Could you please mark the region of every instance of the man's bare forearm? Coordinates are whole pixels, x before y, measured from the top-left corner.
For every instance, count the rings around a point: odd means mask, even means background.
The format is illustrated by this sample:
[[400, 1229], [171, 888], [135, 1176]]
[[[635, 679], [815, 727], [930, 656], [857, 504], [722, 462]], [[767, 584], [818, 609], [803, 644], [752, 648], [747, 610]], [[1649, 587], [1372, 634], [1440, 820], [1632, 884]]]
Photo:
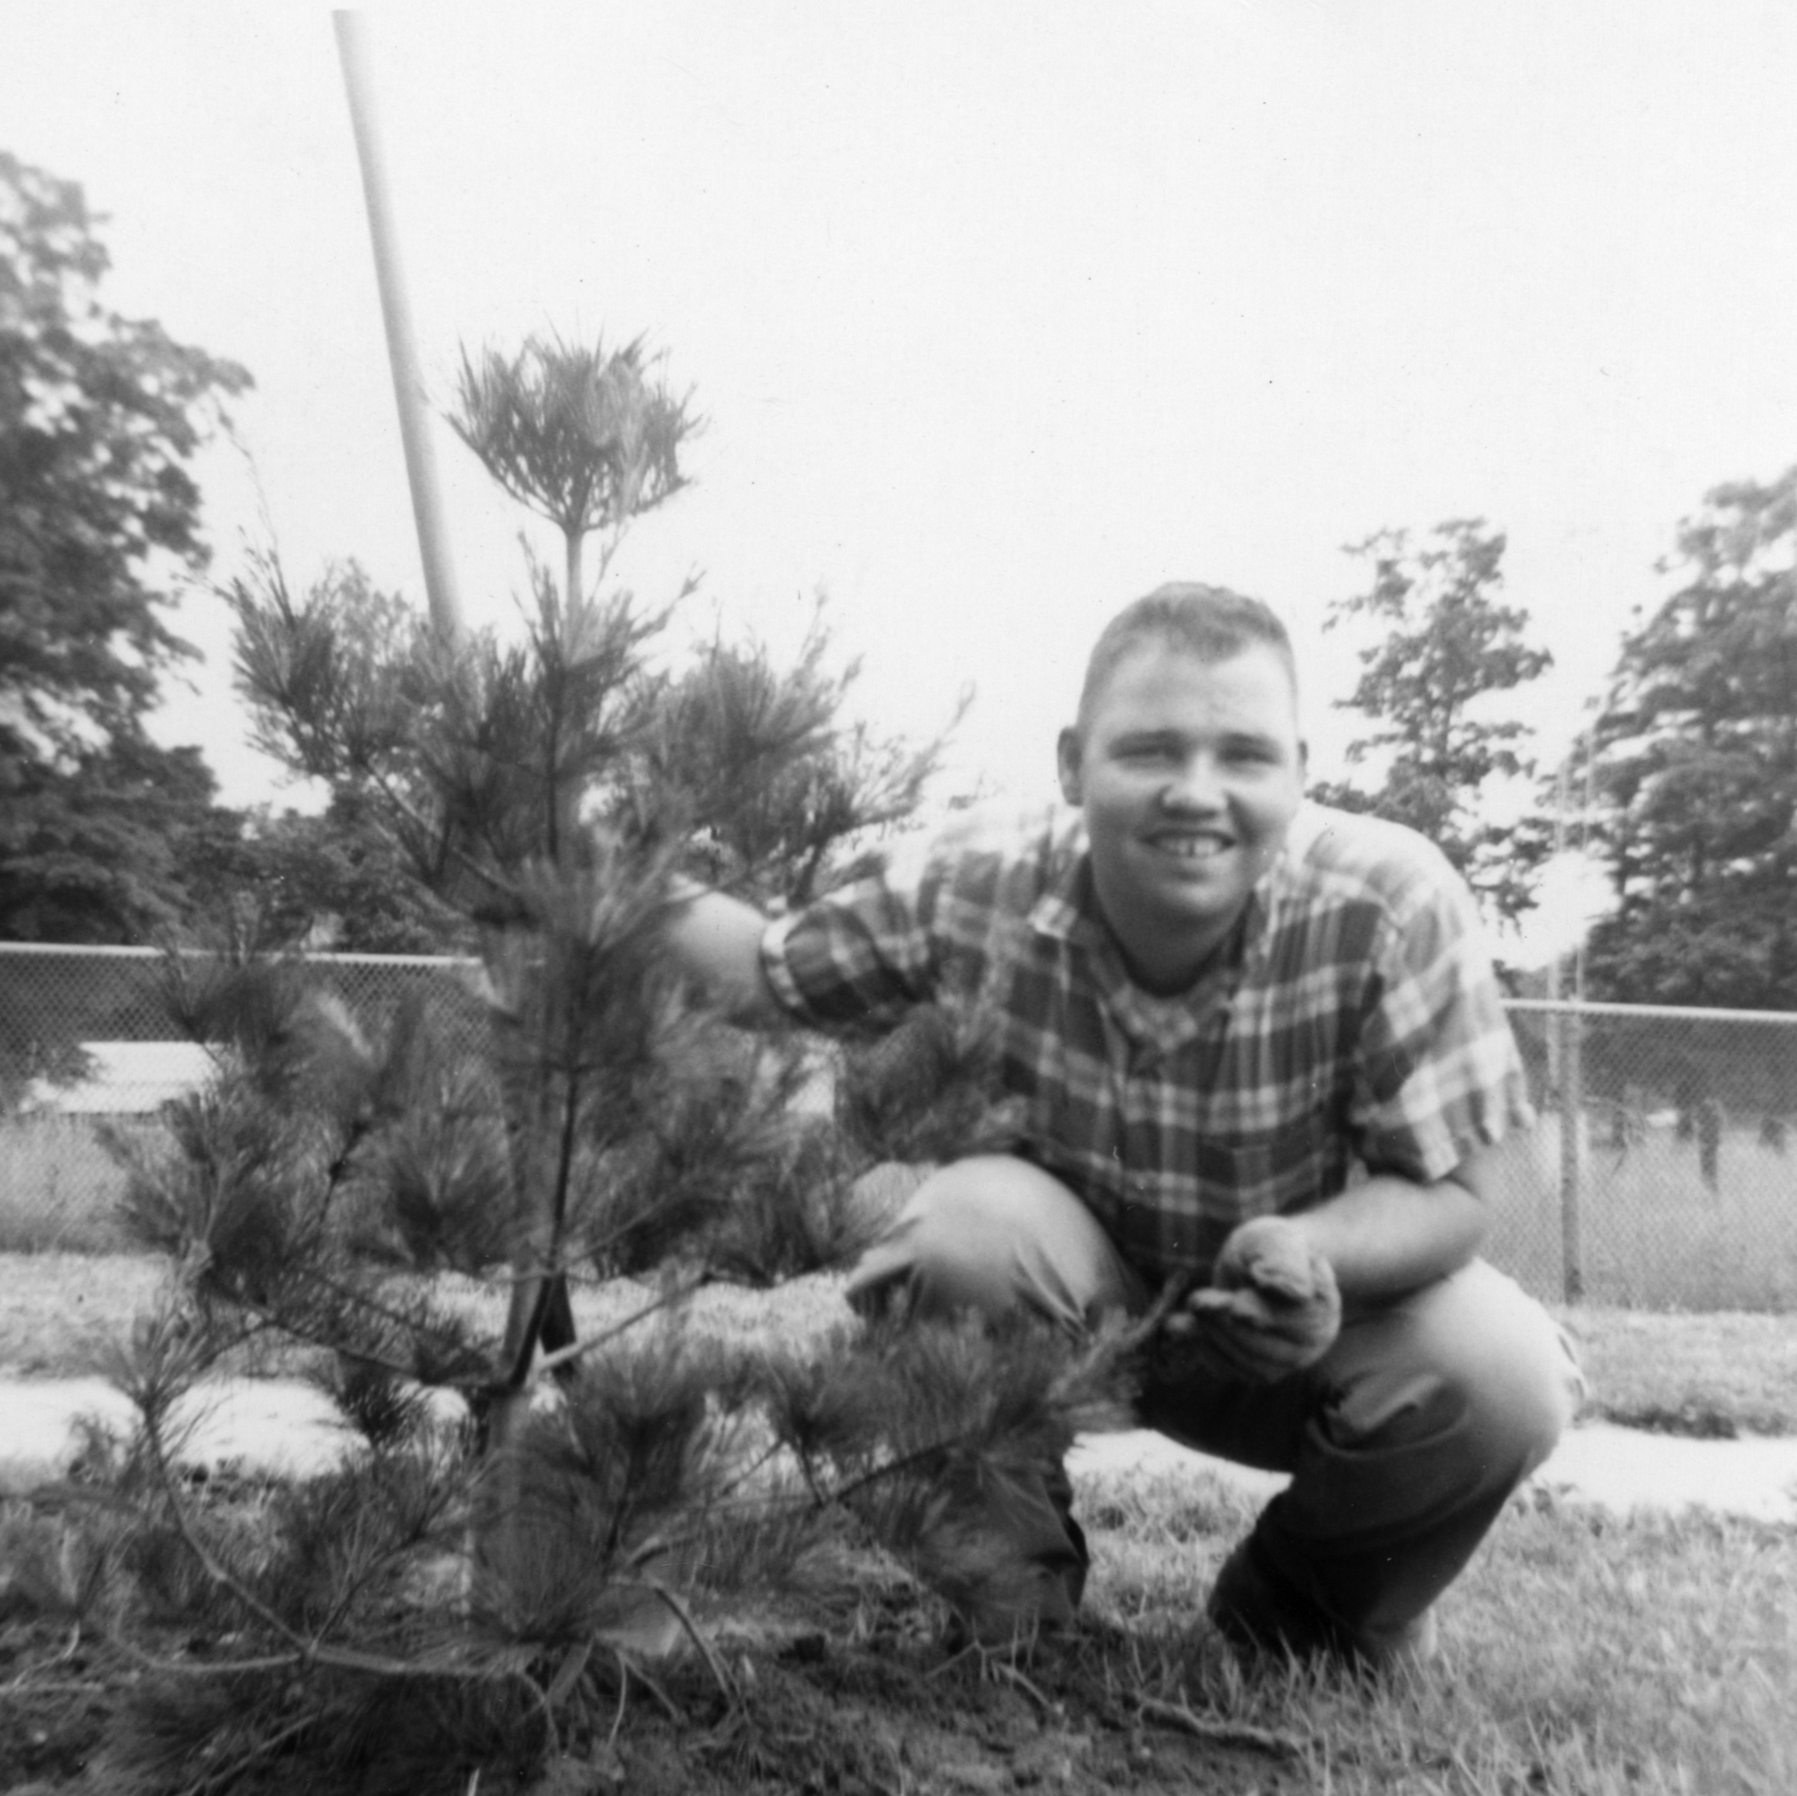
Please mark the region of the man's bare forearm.
[[676, 884], [664, 939], [672, 955], [685, 972], [708, 991], [734, 1021], [747, 1025], [773, 1023], [785, 1015], [767, 984], [759, 949], [768, 921], [752, 904], [683, 879]]
[[1387, 1300], [1461, 1268], [1476, 1255], [1487, 1228], [1488, 1212], [1472, 1178], [1462, 1178], [1462, 1168], [1429, 1186], [1392, 1174], [1378, 1174], [1309, 1211], [1294, 1216], [1313, 1248], [1329, 1261], [1343, 1298], [1349, 1302]]

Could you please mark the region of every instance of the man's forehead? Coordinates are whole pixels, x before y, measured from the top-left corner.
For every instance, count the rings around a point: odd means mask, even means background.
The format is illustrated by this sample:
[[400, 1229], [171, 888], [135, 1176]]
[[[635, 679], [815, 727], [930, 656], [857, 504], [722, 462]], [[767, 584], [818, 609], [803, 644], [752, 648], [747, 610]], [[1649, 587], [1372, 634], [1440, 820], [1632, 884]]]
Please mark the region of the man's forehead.
[[1200, 721], [1236, 719], [1248, 726], [1281, 732], [1297, 725], [1296, 679], [1287, 658], [1273, 645], [1253, 642], [1225, 657], [1201, 656], [1179, 644], [1143, 640], [1120, 657], [1094, 695], [1093, 722], [1101, 716], [1107, 729], [1128, 728], [1133, 719], [1192, 717]]

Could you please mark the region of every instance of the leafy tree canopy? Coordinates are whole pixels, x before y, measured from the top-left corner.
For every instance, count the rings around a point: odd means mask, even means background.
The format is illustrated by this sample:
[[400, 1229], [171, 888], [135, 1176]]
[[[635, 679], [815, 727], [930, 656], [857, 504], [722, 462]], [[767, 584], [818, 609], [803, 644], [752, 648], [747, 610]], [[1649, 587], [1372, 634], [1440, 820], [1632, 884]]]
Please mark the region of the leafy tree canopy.
[[403, 955], [441, 955], [472, 946], [458, 919], [434, 901], [372, 814], [365, 798], [347, 790], [334, 794], [323, 814], [216, 811], [212, 830], [194, 833], [187, 846], [186, 872], [190, 890], [206, 892], [206, 905], [192, 907], [195, 918], [227, 908], [248, 937], [270, 949], [306, 948], [318, 952]]
[[141, 721], [166, 670], [192, 651], [169, 629], [165, 616], [177, 584], [205, 566], [199, 491], [189, 467], [224, 398], [250, 385], [243, 369], [173, 341], [154, 321], [128, 320], [104, 308], [96, 293], [109, 262], [80, 189], [0, 151], [0, 817], [0, 934], [26, 938], [116, 941], [140, 935], [180, 907], [176, 835], [211, 806], [211, 780], [194, 749], [163, 750], [146, 737]]
[[1608, 859], [1620, 905], [1593, 933], [1587, 971], [1593, 992], [1618, 1000], [1780, 1009], [1797, 1006], [1797, 938], [1791, 921], [1797, 877], [1797, 467], [1767, 485], [1744, 481], [1718, 486], [1679, 528], [1675, 553], [1661, 567], [1682, 580], [1678, 588], [1626, 637], [1605, 708], [1594, 730], [1600, 840]]
[[1532, 904], [1529, 874], [1547, 852], [1547, 833], [1539, 821], [1500, 826], [1481, 820], [1480, 807], [1491, 781], [1528, 774], [1531, 764], [1521, 747], [1529, 728], [1518, 720], [1493, 717], [1481, 700], [1532, 681], [1552, 663], [1548, 652], [1525, 643], [1526, 613], [1498, 601], [1506, 539], [1477, 518], [1445, 521], [1417, 543], [1405, 529], [1385, 529], [1346, 551], [1372, 568], [1367, 590], [1330, 605], [1325, 630], [1364, 620], [1376, 629], [1378, 638], [1358, 655], [1362, 671], [1353, 695], [1337, 704], [1360, 712], [1373, 726], [1347, 749], [1351, 764], [1383, 763], [1383, 784], [1373, 789], [1356, 783], [1319, 783], [1314, 794], [1323, 801], [1406, 824], [1436, 843], [1500, 919], [1513, 920]]
[[235, 814], [214, 809], [214, 780], [196, 748], [164, 749], [133, 732], [56, 770], [28, 764], [16, 772], [0, 820], [0, 936], [12, 940], [79, 943], [122, 943], [169, 931], [177, 925], [190, 904], [191, 852], [197, 841], [237, 825]]

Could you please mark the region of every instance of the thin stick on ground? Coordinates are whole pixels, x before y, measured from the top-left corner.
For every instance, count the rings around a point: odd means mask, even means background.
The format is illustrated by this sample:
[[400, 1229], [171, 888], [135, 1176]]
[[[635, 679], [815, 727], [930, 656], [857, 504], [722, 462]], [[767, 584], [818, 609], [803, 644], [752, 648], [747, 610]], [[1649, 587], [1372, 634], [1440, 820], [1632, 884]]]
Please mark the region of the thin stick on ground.
[[1242, 1723], [1200, 1716], [1185, 1705], [1147, 1697], [1133, 1698], [1138, 1714], [1145, 1719], [1160, 1722], [1207, 1741], [1252, 1749], [1280, 1758], [1297, 1758], [1303, 1755], [1303, 1744], [1295, 1736]]

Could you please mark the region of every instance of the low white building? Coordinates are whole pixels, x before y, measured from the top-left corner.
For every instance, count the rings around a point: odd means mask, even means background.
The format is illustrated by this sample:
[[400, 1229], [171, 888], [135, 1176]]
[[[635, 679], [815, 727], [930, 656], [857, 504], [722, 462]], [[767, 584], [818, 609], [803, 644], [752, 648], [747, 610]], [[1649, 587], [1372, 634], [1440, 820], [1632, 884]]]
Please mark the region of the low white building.
[[59, 1085], [44, 1079], [33, 1080], [22, 1110], [40, 1115], [139, 1115], [155, 1111], [163, 1102], [198, 1088], [212, 1077], [217, 1063], [206, 1046], [189, 1041], [114, 1041], [82, 1043], [81, 1050], [87, 1059], [88, 1076], [74, 1083]]

